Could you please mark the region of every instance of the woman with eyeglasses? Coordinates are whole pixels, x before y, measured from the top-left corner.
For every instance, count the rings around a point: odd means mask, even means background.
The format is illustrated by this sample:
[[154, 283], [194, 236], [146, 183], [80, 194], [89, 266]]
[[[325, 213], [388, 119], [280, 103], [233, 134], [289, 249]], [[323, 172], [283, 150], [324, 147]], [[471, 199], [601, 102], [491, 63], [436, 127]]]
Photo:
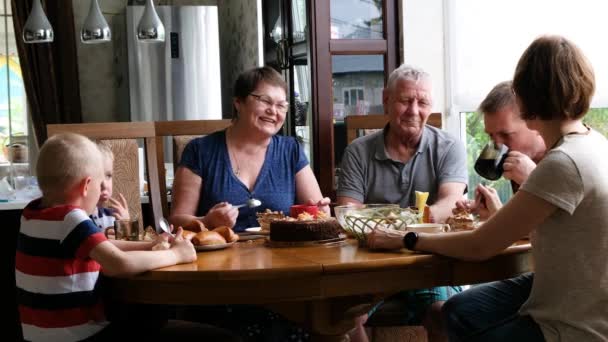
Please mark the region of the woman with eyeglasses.
[[431, 235], [409, 232], [402, 236], [384, 232], [373, 233], [368, 241], [370, 246], [376, 248], [401, 248], [434, 253], [465, 260], [483, 260], [496, 255], [523, 236], [530, 234], [535, 273], [477, 286], [452, 297], [442, 307], [444, 322], [450, 341], [608, 341], [608, 335], [608, 210], [608, 158], [608, 142], [604, 136], [583, 124], [582, 120], [589, 110], [595, 87], [595, 77], [592, 67], [579, 48], [569, 40], [559, 36], [541, 36], [529, 46], [518, 62], [513, 79], [513, 88], [522, 117], [530, 129], [538, 131], [549, 150], [512, 199], [480, 227], [473, 231]]
[[[259, 226], [256, 213], [267, 209], [289, 213], [290, 207], [297, 203], [316, 204], [329, 214], [329, 198], [324, 198], [301, 145], [292, 137], [277, 135], [285, 120], [289, 105], [286, 100], [287, 86], [280, 74], [270, 67], [262, 67], [249, 70], [240, 75], [234, 84], [234, 116], [231, 125], [226, 129], [191, 141], [185, 148], [175, 176], [173, 189], [171, 222], [175, 225], [196, 229], [195, 220], [201, 220], [208, 229], [224, 225], [231, 227], [237, 232], [249, 227]], [[221, 306], [189, 307], [186, 314], [191, 319], [215, 324], [238, 334], [246, 341], [280, 341], [292, 339], [306, 341], [310, 336], [305, 330], [287, 321], [279, 315], [260, 307], [243, 305], [237, 306]], [[237, 209], [234, 205], [242, 204], [253, 198], [260, 200], [261, 206], [254, 208], [242, 207]]]
[[[277, 135], [285, 120], [289, 105], [286, 100], [287, 86], [280, 74], [270, 67], [262, 67], [249, 70], [240, 75], [234, 84], [234, 115], [232, 123], [227, 129], [191, 141], [184, 150], [179, 167], [176, 172], [173, 188], [171, 222], [177, 226], [189, 227], [194, 220], [201, 220], [206, 227], [230, 226], [238, 232], [250, 227], [259, 226], [256, 214], [267, 209], [289, 213], [290, 206], [299, 203], [317, 204], [323, 210], [329, 214], [329, 198], [324, 198], [301, 145], [292, 137]], [[251, 199], [261, 200], [261, 206], [254, 208], [246, 206], [237, 209], [234, 205], [244, 204]]]

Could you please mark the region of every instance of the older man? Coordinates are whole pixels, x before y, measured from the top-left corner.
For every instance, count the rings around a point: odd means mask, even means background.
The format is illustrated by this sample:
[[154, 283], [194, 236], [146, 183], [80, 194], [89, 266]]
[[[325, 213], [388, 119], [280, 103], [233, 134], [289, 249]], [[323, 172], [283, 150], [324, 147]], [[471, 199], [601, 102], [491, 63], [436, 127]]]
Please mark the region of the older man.
[[337, 193], [338, 204], [356, 203], [397, 203], [404, 207], [415, 205], [415, 191], [429, 192], [430, 217], [437, 222], [443, 222], [451, 213], [451, 209], [456, 201], [462, 198], [467, 182], [466, 154], [463, 144], [446, 132], [426, 124], [432, 108], [431, 80], [429, 74], [417, 68], [407, 65], [403, 65], [391, 73], [388, 84], [383, 93], [384, 110], [390, 121], [384, 130], [355, 140], [346, 148], [342, 161]]
[[[432, 90], [430, 76], [422, 70], [408, 65], [402, 65], [391, 73], [388, 84], [383, 93], [384, 110], [390, 121], [382, 131], [356, 139], [346, 148], [342, 161], [337, 193], [338, 204], [385, 203], [397, 203], [404, 207], [415, 205], [415, 191], [429, 192], [430, 216], [433, 221], [442, 222], [450, 215], [455, 202], [462, 199], [468, 182], [465, 150], [463, 144], [447, 133], [439, 129], [426, 125], [432, 109]], [[424, 324], [427, 329], [431, 341], [444, 340], [439, 317], [441, 304], [452, 294], [460, 291], [460, 287], [441, 287], [403, 292], [390, 299], [406, 302], [407, 312], [403, 313], [404, 323], [413, 325]], [[365, 332], [359, 327], [351, 337], [355, 341], [366, 341]]]

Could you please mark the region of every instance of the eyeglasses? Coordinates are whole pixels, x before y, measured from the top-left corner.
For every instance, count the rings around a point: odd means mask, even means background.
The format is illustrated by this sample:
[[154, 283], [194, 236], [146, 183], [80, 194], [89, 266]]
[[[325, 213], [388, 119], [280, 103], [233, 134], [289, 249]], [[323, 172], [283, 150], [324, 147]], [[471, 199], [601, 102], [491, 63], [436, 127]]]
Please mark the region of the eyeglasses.
[[269, 96], [265, 95], [260, 95], [252, 93], [248, 95], [250, 95], [254, 97], [258, 102], [260, 102], [268, 108], [276, 107], [277, 111], [283, 114], [284, 114], [288, 111], [289, 107], [289, 102], [285, 101], [275, 103]]

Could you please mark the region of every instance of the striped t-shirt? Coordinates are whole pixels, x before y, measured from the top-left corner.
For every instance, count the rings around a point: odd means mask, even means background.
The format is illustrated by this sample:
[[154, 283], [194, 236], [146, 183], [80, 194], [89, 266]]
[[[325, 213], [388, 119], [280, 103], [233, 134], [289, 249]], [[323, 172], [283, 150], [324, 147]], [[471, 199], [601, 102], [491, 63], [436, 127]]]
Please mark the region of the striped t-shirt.
[[24, 209], [17, 243], [16, 262], [15, 268], [18, 306], [24, 338], [29, 341], [78, 341], [94, 335], [103, 329], [107, 324], [98, 284], [100, 265], [88, 256], [91, 250], [106, 239], [104, 235], [91, 220], [84, 210], [73, 206], [60, 206], [49, 208], [40, 208], [42, 200], [34, 200]]

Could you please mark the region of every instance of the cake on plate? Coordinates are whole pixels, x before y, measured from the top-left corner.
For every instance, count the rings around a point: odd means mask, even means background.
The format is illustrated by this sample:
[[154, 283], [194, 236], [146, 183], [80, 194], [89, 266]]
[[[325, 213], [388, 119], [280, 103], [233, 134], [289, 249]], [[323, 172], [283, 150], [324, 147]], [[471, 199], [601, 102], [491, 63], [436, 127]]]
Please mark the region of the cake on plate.
[[328, 217], [322, 212], [316, 218], [307, 213], [301, 213], [297, 218], [287, 217], [280, 219], [275, 219], [270, 222], [270, 240], [280, 242], [293, 242], [322, 241], [343, 238], [342, 229], [340, 225], [335, 218]]
[[455, 209], [454, 214], [447, 219], [446, 223], [450, 225], [450, 231], [463, 231], [472, 230], [476, 228], [474, 217], [468, 210], [462, 209]]
[[259, 223], [262, 231], [269, 231], [270, 229], [270, 223], [275, 220], [282, 220], [286, 218], [286, 216], [280, 211], [271, 211], [270, 209], [266, 209], [264, 212], [260, 212], [256, 214], [258, 223]]

